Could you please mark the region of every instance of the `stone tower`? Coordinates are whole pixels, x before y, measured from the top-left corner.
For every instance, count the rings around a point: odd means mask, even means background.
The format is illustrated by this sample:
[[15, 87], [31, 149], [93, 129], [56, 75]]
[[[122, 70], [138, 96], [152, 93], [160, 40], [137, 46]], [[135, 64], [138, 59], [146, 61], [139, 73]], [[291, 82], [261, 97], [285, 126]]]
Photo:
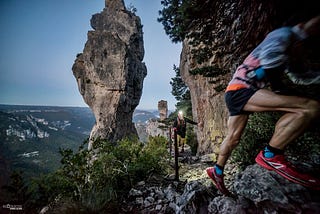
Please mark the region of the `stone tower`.
[[167, 101], [162, 100], [158, 102], [158, 109], [160, 118], [160, 122], [161, 121], [167, 118], [167, 117], [168, 112]]

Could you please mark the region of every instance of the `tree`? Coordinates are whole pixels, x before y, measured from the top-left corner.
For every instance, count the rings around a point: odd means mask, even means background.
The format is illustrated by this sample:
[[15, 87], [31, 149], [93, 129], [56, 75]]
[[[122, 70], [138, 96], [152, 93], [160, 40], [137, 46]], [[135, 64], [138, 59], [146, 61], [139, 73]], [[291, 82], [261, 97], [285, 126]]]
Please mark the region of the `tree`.
[[175, 65], [173, 65], [173, 70], [175, 71], [175, 75], [176, 75], [173, 79], [172, 77], [172, 81], [170, 81], [170, 85], [172, 86], [172, 90], [171, 92], [173, 96], [174, 96], [177, 101], [180, 101], [187, 98], [187, 99], [189, 98], [185, 97], [188, 92], [188, 88], [183, 81], [180, 74], [180, 69]]
[[[164, 0], [160, 2], [164, 7], [159, 13], [160, 17], [157, 20], [163, 24], [166, 33], [174, 43], [181, 42], [186, 39], [192, 48], [191, 52], [192, 56], [196, 61], [200, 65], [205, 62], [213, 56], [212, 48], [213, 46], [213, 42], [216, 38], [212, 33], [215, 27], [217, 18], [213, 16], [219, 8], [216, 0]], [[225, 74], [225, 71], [221, 72], [221, 69], [211, 66], [205, 66], [202, 68], [198, 68], [189, 72], [194, 75], [198, 74], [209, 77]]]
[[[208, 27], [212, 26], [213, 17], [212, 16], [216, 7], [215, 5], [216, 1], [212, 0], [164, 0], [160, 2], [163, 6], [163, 10], [159, 11], [160, 18], [157, 20], [162, 23], [165, 31], [167, 35], [171, 38], [172, 42], [179, 42], [183, 41], [186, 37], [191, 38], [195, 41], [199, 39], [204, 42], [209, 40], [205, 38], [211, 35]], [[191, 29], [195, 32], [191, 33], [190, 29]], [[201, 35], [201, 37], [197, 36]]]
[[175, 76], [170, 83], [171, 87], [172, 85], [172, 90], [171, 92], [172, 94], [178, 102], [177, 101], [176, 107], [178, 110], [182, 110], [186, 116], [191, 117], [192, 117], [192, 107], [191, 100], [190, 91], [186, 84], [183, 81], [180, 74], [180, 70], [175, 64], [173, 67], [173, 71], [174, 70], [176, 75]]

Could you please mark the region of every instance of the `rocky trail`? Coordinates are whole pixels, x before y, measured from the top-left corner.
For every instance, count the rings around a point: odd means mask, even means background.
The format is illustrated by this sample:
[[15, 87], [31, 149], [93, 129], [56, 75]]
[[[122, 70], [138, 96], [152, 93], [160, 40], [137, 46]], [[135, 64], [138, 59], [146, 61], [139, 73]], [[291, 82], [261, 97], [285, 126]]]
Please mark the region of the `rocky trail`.
[[[228, 164], [226, 169], [225, 182], [229, 190], [233, 193], [233, 197], [227, 197], [222, 195], [213, 185], [207, 175], [205, 169], [213, 165], [212, 156], [208, 155], [198, 157], [192, 156], [189, 148], [186, 148], [185, 152], [179, 154], [179, 181], [175, 181], [175, 175], [171, 174], [164, 178], [160, 178], [155, 176], [146, 181], [139, 182], [135, 187], [131, 189], [127, 199], [124, 202], [123, 213], [220, 213], [233, 214], [246, 213], [290, 213], [294, 214], [299, 213], [320, 213], [320, 199], [319, 192], [308, 189], [302, 186], [288, 181], [274, 172], [268, 171], [255, 164], [247, 167], [244, 171], [240, 172], [235, 166]], [[171, 162], [172, 166], [175, 162]]]

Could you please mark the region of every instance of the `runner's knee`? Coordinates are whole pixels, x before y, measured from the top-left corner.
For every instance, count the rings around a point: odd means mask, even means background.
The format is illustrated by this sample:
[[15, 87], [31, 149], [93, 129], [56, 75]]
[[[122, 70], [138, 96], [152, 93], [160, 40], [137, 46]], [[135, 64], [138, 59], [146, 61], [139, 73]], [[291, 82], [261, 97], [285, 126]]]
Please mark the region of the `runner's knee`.
[[312, 119], [312, 118], [316, 118], [316, 117], [320, 116], [320, 103], [317, 101], [313, 100], [309, 100], [305, 106], [306, 106], [306, 108], [303, 112], [305, 117]]

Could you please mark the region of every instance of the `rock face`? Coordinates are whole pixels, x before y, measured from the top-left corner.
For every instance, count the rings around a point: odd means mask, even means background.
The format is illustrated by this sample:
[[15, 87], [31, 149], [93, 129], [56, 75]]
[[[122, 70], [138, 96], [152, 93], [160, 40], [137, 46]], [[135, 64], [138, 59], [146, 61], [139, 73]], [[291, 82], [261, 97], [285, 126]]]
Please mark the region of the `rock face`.
[[[215, 28], [212, 33], [216, 39], [213, 43], [212, 47], [213, 56], [207, 61], [201, 64], [197, 63], [196, 59], [193, 58], [191, 53], [192, 49], [187, 40], [183, 42], [183, 48], [181, 56], [180, 65], [181, 76], [190, 89], [193, 109], [193, 116], [203, 125], [199, 128], [197, 133], [199, 146], [198, 151], [199, 154], [216, 152], [226, 133], [226, 129], [228, 113], [225, 105], [223, 90], [217, 90], [218, 86], [225, 88], [232, 74], [236, 67], [246, 56], [253, 47], [255, 45], [253, 41], [259, 41], [263, 34], [272, 27], [269, 25], [261, 25], [261, 23], [267, 23], [267, 13], [261, 9], [262, 3], [257, 3], [257, 1], [252, 1], [245, 3], [241, 1], [218, 1], [216, 13]], [[193, 69], [204, 67], [205, 66], [213, 66], [219, 69], [227, 71], [227, 74], [216, 77], [204, 77], [201, 75], [192, 75], [188, 72]], [[249, 10], [241, 10], [244, 8], [252, 8]], [[253, 18], [256, 22], [251, 22]], [[230, 23], [228, 26], [224, 23]]]
[[92, 16], [91, 25], [94, 30], [88, 32], [88, 38], [82, 54], [78, 54], [72, 69], [75, 77], [77, 81], [79, 90], [84, 100], [92, 110], [95, 116], [96, 122], [90, 134], [90, 139], [89, 148], [91, 148], [95, 139], [99, 138], [108, 140], [113, 143], [126, 136], [133, 135], [137, 135], [132, 119], [133, 111], [139, 103], [142, 92], [143, 85], [143, 81], [147, 73], [146, 65], [143, 62], [144, 52], [142, 27], [140, 19], [132, 13], [126, 10], [123, 0], [106, 0], [106, 6], [102, 12]]
[[[193, 48], [189, 45], [187, 40], [184, 41], [180, 61], [180, 66], [181, 77], [190, 89], [194, 118], [202, 125], [198, 127], [197, 137], [199, 145], [197, 153], [202, 154], [214, 152], [217, 153], [219, 146], [226, 134], [226, 130], [228, 114], [224, 100], [224, 90], [227, 84], [236, 68], [253, 49], [264, 37], [271, 30], [282, 25], [287, 20], [298, 13], [305, 12], [308, 5], [312, 8], [311, 2], [304, 4], [298, 0], [277, 2], [278, 1], [261, 1], [257, 0], [251, 1], [239, 1], [233, 0], [227, 1], [219, 0], [215, 2], [215, 6], [210, 18], [214, 24], [212, 31], [212, 36], [214, 40], [210, 48], [212, 50], [213, 56], [202, 64], [197, 63], [197, 61], [192, 55]], [[217, 77], [205, 77], [201, 75], [191, 75], [189, 71], [206, 66], [212, 66], [219, 71], [224, 71]]]
[[162, 136], [168, 138], [169, 138], [169, 133], [168, 128], [164, 128], [165, 126], [166, 125], [157, 119], [153, 118], [151, 119], [149, 119], [146, 126], [146, 132], [148, 136], [152, 136], [153, 137], [158, 136]]

